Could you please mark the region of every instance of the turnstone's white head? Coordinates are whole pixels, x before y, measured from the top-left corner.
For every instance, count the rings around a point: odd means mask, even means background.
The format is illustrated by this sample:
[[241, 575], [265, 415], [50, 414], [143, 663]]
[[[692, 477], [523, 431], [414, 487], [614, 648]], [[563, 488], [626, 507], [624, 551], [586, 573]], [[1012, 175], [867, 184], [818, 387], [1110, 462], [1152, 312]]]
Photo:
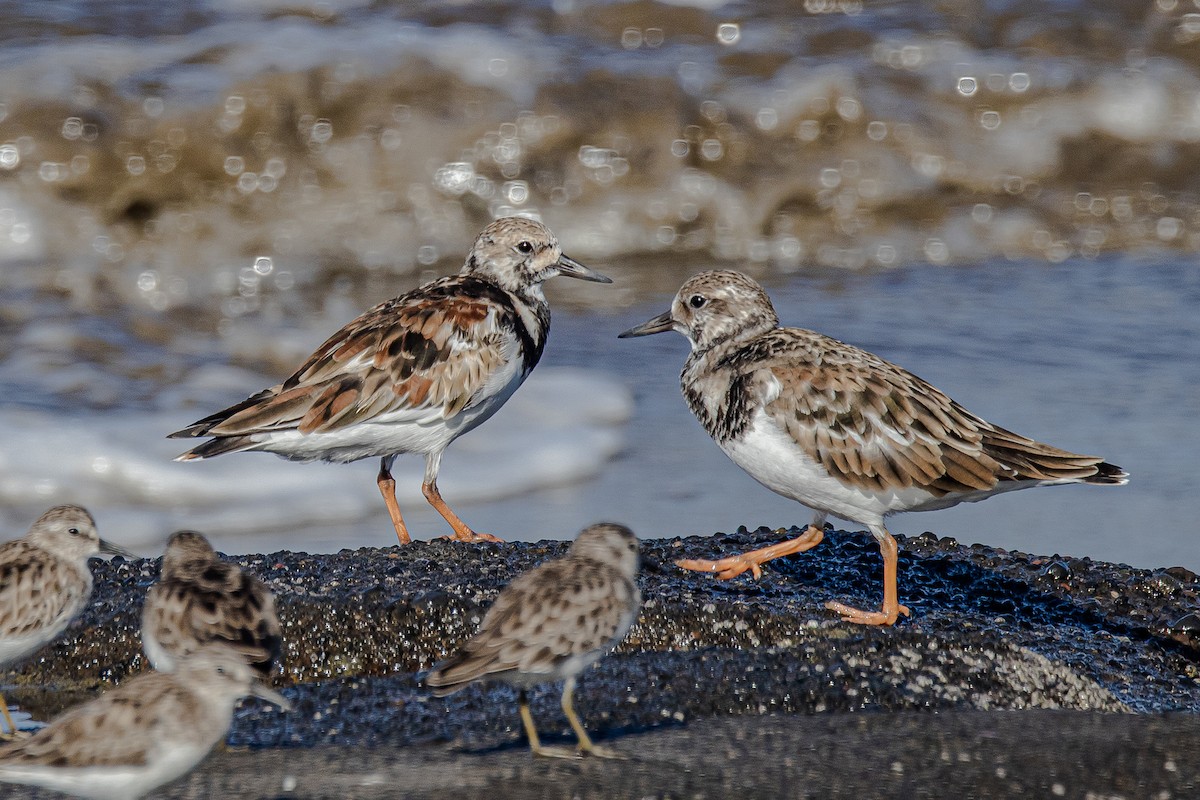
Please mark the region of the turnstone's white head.
[[528, 290], [551, 278], [561, 275], [599, 283], [611, 283], [611, 279], [564, 255], [555, 235], [542, 223], [524, 217], [503, 217], [489, 224], [476, 239], [462, 271], [463, 275], [473, 275], [487, 279], [515, 294], [522, 295]]
[[726, 270], [714, 270], [701, 273], [686, 281], [678, 292], [669, 311], [620, 334], [621, 339], [675, 330], [688, 338], [694, 351], [702, 351], [722, 342], [750, 338], [778, 327], [779, 319], [769, 298], [760, 286], [742, 273]]

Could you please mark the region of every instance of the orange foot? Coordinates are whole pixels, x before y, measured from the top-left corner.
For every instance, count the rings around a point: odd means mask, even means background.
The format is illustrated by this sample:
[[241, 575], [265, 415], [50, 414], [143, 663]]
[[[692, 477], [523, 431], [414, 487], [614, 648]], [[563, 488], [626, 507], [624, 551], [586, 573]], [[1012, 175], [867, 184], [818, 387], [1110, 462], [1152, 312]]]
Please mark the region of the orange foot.
[[750, 569], [754, 578], [758, 579], [761, 575], [760, 565], [776, 558], [794, 553], [807, 551], [821, 542], [825, 536], [823, 530], [810, 525], [801, 536], [794, 539], [749, 552], [728, 557], [715, 561], [699, 559], [682, 559], [675, 562], [677, 566], [688, 570], [715, 573], [718, 580], [728, 580]]
[[844, 621], [858, 624], [871, 625], [893, 625], [900, 615], [909, 616], [911, 611], [905, 606], [897, 603], [894, 608], [889, 610], [886, 605], [881, 611], [865, 611], [837, 602], [831, 601], [826, 603], [826, 608], [839, 613]]

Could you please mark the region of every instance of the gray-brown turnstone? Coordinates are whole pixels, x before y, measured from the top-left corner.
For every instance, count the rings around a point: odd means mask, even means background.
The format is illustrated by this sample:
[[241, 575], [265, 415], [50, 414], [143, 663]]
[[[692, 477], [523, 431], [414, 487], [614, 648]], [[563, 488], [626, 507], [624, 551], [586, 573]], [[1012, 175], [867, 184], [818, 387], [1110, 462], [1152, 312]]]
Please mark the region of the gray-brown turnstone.
[[[89, 558], [100, 553], [118, 554], [133, 558], [131, 553], [99, 538], [93, 518], [87, 510], [74, 504], [50, 508], [38, 518], [24, 537], [0, 545], [0, 667], [8, 666], [33, 653], [60, 635], [85, 606], [92, 592], [93, 578], [87, 563]], [[10, 735], [16, 731], [4, 700], [0, 695], [0, 708]]]
[[782, 327], [766, 293], [755, 281], [735, 271], [708, 271], [691, 278], [680, 288], [669, 311], [619, 335], [626, 338], [675, 330], [687, 337], [693, 346], [681, 374], [682, 390], [689, 407], [723, 452], [765, 487], [807, 505], [818, 513], [804, 535], [773, 546], [716, 561], [686, 560], [677, 563], [687, 569], [715, 572], [723, 580], [749, 570], [757, 577], [762, 563], [787, 554], [810, 549], [821, 541], [826, 514], [864, 524], [879, 543], [884, 563], [884, 594], [881, 611], [863, 611], [834, 601], [826, 605], [847, 620], [867, 624], [890, 624], [909, 610], [899, 603], [897, 592], [897, 544], [884, 525], [885, 517], [896, 512], [940, 509], [1031, 486], [1078, 483], [1116, 485], [1127, 483], [1127, 472], [1097, 457], [1078, 455], [1046, 445], [986, 422], [913, 374], [866, 351], [809, 330]]
[[163, 557], [159, 582], [150, 589], [143, 607], [142, 626], [143, 647], [150, 662], [159, 671], [173, 671], [178, 661], [211, 641], [220, 641], [251, 648], [264, 656], [251, 665], [263, 679], [269, 678], [280, 658], [282, 635], [273, 595], [261, 581], [234, 564], [222, 561], [202, 534], [192, 531], [179, 531], [171, 536]]
[[132, 800], [192, 770], [223, 737], [231, 725], [233, 709], [240, 698], [253, 694], [288, 710], [286, 698], [259, 684], [243, 653], [225, 643], [213, 642], [183, 659], [174, 673], [144, 673], [57, 718], [27, 740], [0, 750], [0, 781], [41, 787], [96, 800]]
[[[600, 523], [583, 530], [564, 557], [543, 564], [517, 577], [501, 592], [484, 617], [479, 631], [452, 656], [434, 667], [424, 681], [438, 697], [450, 694], [477, 680], [497, 680], [519, 687], [520, 714], [534, 755], [575, 758], [580, 752], [605, 757], [621, 757], [608, 749], [594, 745], [574, 711], [572, 699], [577, 675], [620, 642], [637, 616], [642, 597], [636, 583], [638, 564], [638, 542], [632, 531], [621, 525]], [[529, 708], [526, 690], [529, 686], [565, 679], [561, 702], [563, 710], [578, 739], [578, 750], [541, 745]]]
[[396, 500], [390, 469], [398, 453], [417, 453], [425, 455], [424, 496], [452, 527], [459, 541], [499, 540], [473, 531], [444, 503], [436, 483], [443, 451], [455, 439], [488, 419], [516, 390], [539, 361], [549, 332], [550, 312], [541, 283], [559, 275], [608, 284], [611, 280], [565, 256], [552, 232], [538, 221], [510, 216], [490, 223], [476, 240], [460, 274], [435, 281], [379, 305], [347, 324], [319, 347], [293, 375], [281, 383], [170, 435], [174, 438], [214, 436], [176, 459], [186, 461], [242, 451], [267, 451], [296, 461], [348, 462], [370, 457], [382, 458], [377, 480], [401, 544], [411, 541]]

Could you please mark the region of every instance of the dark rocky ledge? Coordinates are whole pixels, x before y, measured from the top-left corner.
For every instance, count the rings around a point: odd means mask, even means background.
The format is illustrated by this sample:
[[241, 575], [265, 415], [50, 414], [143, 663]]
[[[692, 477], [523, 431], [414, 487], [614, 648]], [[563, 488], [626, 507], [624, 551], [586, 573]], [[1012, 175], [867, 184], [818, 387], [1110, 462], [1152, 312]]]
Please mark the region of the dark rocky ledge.
[[[833, 597], [866, 607], [878, 604], [881, 569], [877, 548], [866, 534], [834, 532], [815, 551], [769, 563], [762, 578], [721, 582], [674, 567], [674, 558], [717, 556], [777, 542], [782, 532], [763, 530], [644, 542], [643, 615], [617, 652], [583, 675], [577, 701], [588, 727], [606, 744], [635, 756], [633, 762], [534, 763], [525, 749], [510, 688], [478, 685], [445, 699], [431, 699], [417, 677], [471, 632], [498, 590], [520, 571], [564, 551], [566, 542], [465, 546], [443, 541], [317, 556], [287, 552], [234, 559], [263, 578], [277, 595], [286, 638], [286, 670], [277, 682], [297, 707], [286, 716], [253, 702], [240, 711], [229, 744], [253, 749], [216, 754], [192, 777], [170, 788], [168, 796], [449, 797], [502, 778], [508, 787], [498, 797], [642, 796], [776, 796], [787, 786], [792, 796], [998, 797], [1022, 791], [1067, 796], [1181, 797], [1200, 789], [1200, 578], [1184, 568], [1145, 570], [1081, 559], [968, 547], [927, 534], [901, 542], [901, 597], [913, 616], [888, 629], [843, 624], [822, 604]], [[9, 699], [43, 718], [142, 668], [138, 622], [143, 595], [157, 576], [157, 561], [97, 563], [94, 602], [68, 635], [10, 677]], [[534, 692], [534, 714], [549, 741], [571, 741], [554, 686]]]

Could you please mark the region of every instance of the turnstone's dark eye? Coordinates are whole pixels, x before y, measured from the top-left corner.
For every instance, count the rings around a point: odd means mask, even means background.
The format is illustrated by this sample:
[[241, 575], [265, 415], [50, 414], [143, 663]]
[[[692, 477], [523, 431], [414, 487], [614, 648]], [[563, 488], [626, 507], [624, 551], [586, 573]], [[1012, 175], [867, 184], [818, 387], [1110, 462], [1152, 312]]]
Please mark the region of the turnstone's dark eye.
[[693, 295], [688, 301], [690, 306], [695, 309], [698, 309], [704, 306], [708, 299], [700, 295]]
[[73, 527], [68, 530], [69, 535], [77, 536], [80, 535], [80, 529]]
[[518, 251], [522, 253], [527, 254], [531, 253], [534, 249], [532, 244], [528, 241], [523, 240], [518, 243], [516, 247]]

